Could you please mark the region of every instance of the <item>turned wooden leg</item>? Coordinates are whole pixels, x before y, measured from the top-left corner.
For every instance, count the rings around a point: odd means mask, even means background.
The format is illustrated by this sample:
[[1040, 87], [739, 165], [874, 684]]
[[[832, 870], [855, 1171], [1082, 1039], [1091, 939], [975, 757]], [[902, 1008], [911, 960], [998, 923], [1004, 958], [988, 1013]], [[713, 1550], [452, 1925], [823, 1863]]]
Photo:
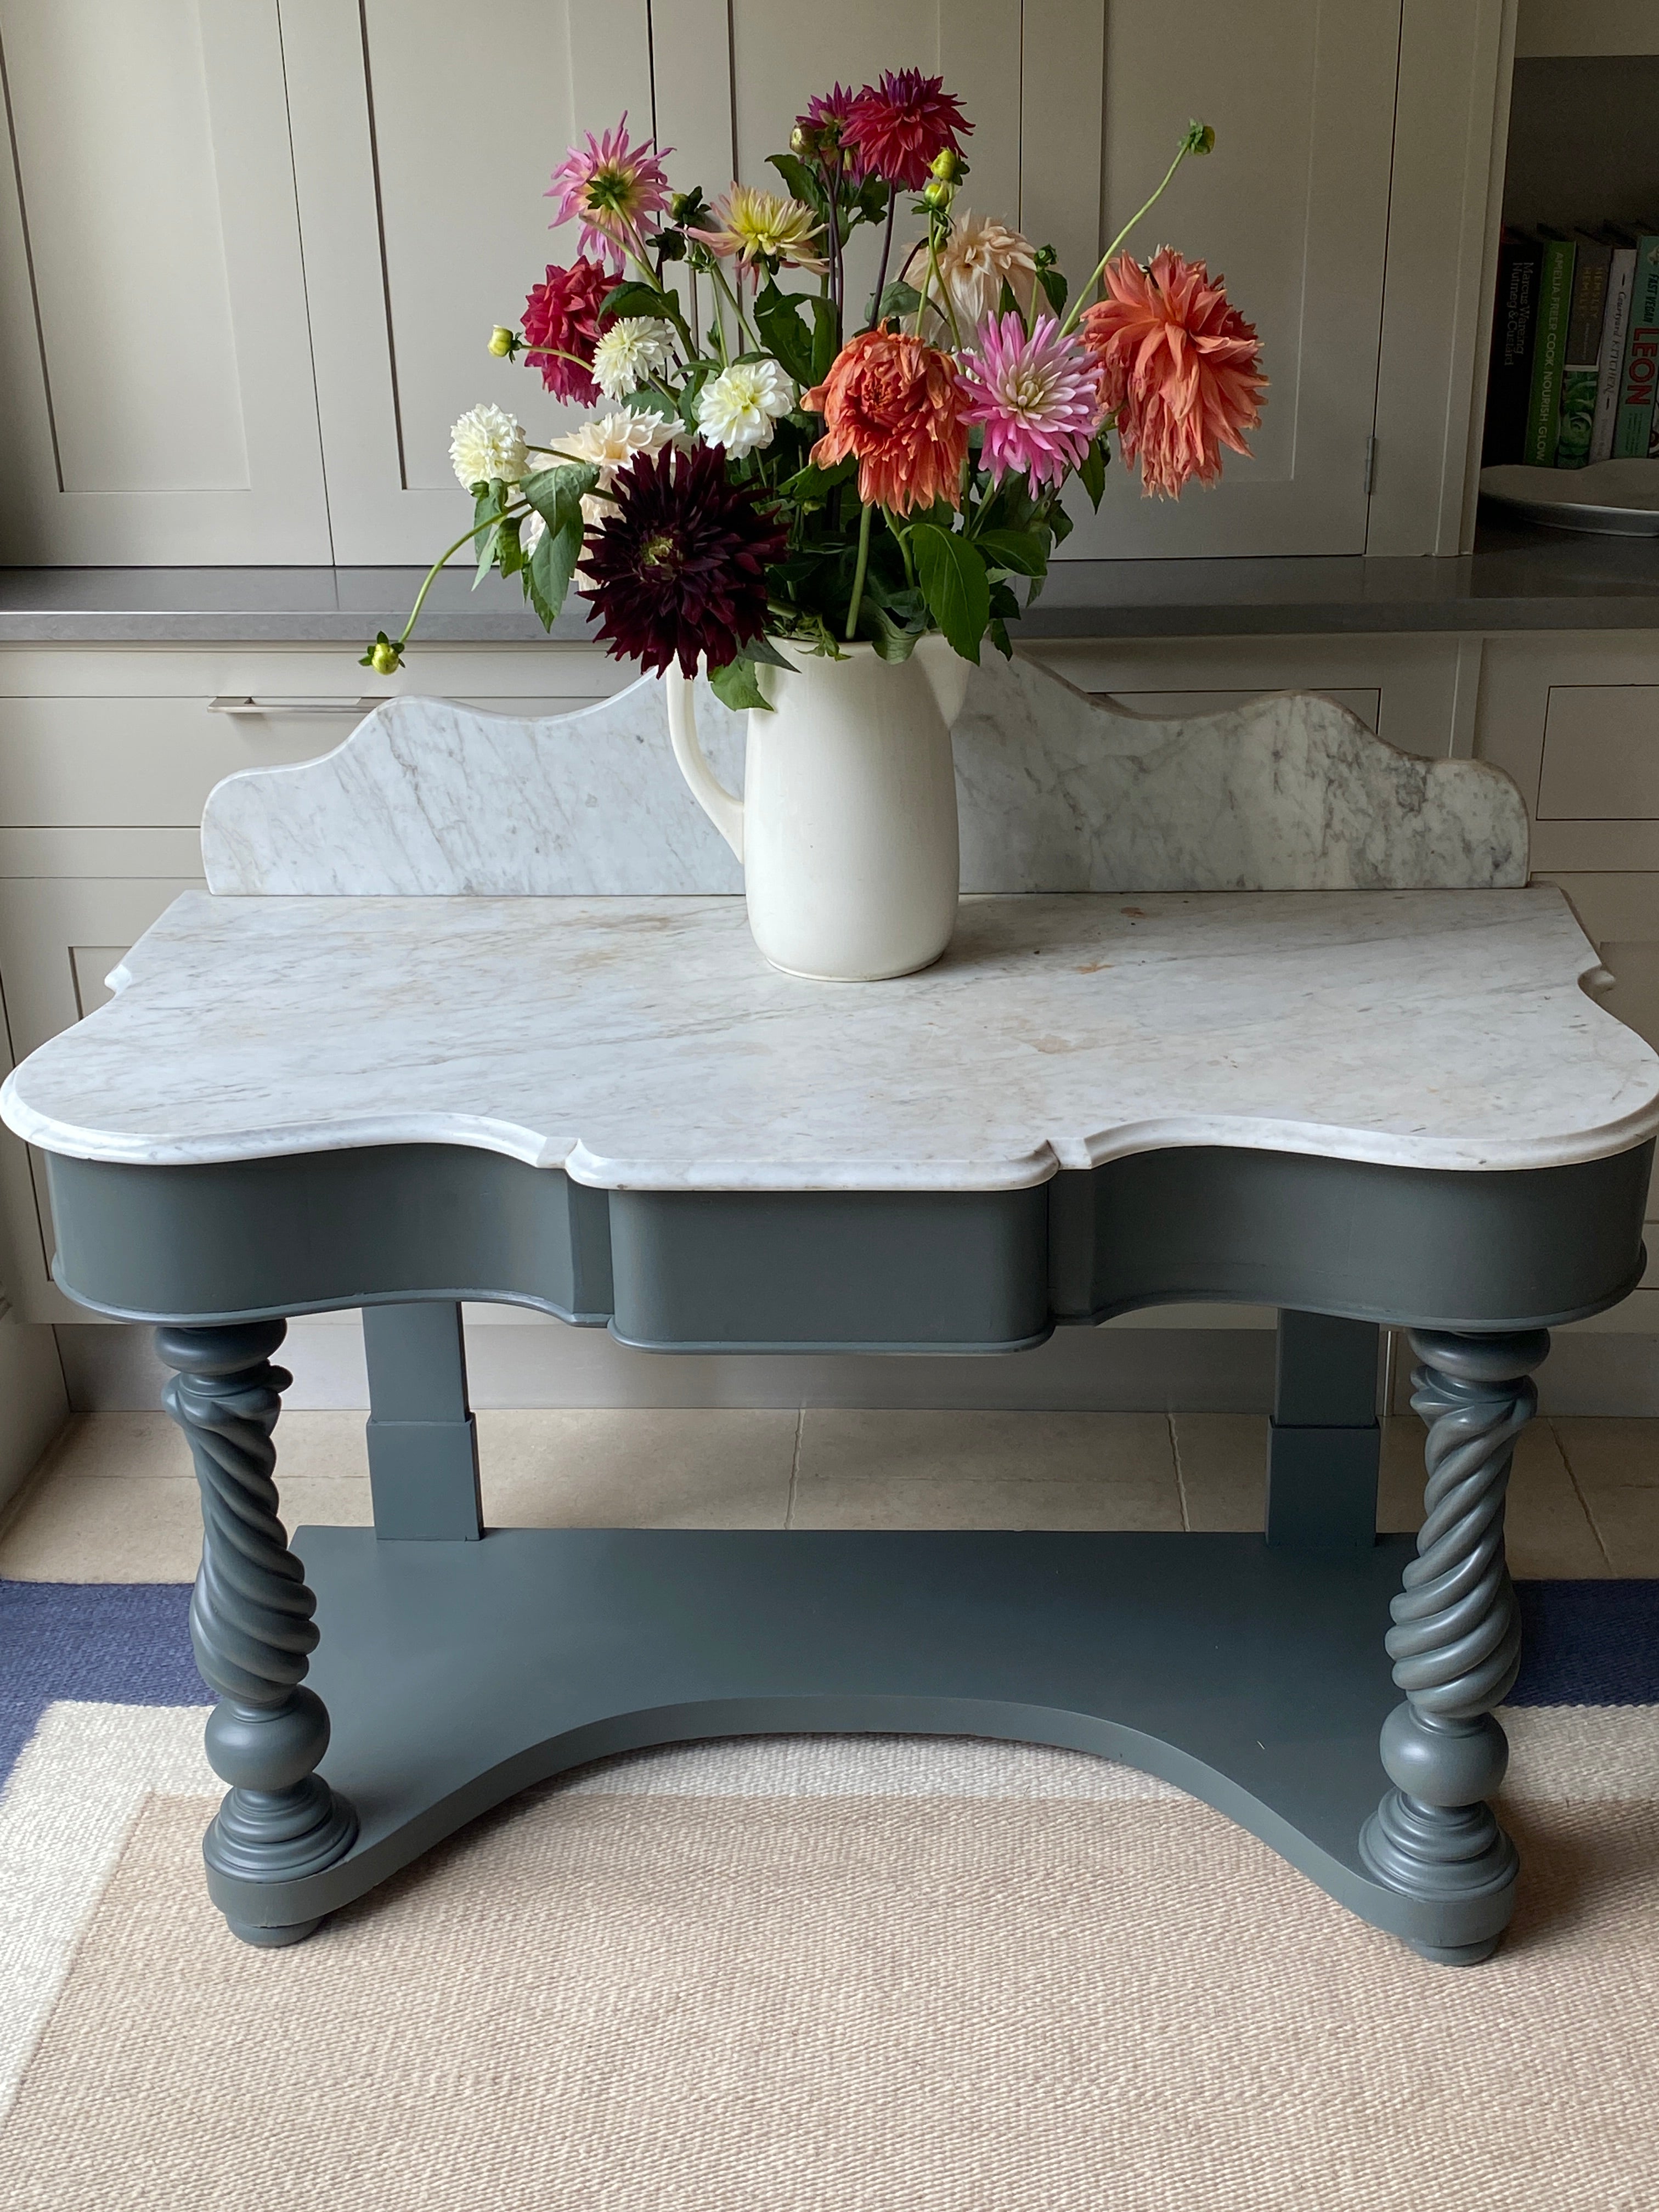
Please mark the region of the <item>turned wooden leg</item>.
[[[1504, 1551], [1504, 1500], [1516, 1441], [1537, 1407], [1530, 1372], [1547, 1357], [1550, 1340], [1543, 1330], [1478, 1338], [1424, 1330], [1409, 1332], [1415, 1356], [1413, 1406], [1427, 1422], [1425, 1516], [1385, 1643], [1406, 1700], [1389, 1715], [1381, 1734], [1382, 1764], [1394, 1784], [1361, 1835], [1361, 1854], [1375, 1875], [1395, 1888], [1427, 1901], [1503, 1899], [1513, 1889], [1518, 1863], [1515, 1848], [1486, 1802], [1502, 1784], [1509, 1745], [1492, 1712], [1513, 1685], [1520, 1665], [1520, 1620]], [[1497, 1934], [1479, 1943], [1413, 1946], [1425, 1955], [1449, 1964], [1472, 1964], [1496, 1949]]]
[[[289, 1374], [270, 1362], [287, 1331], [282, 1320], [209, 1328], [161, 1328], [155, 1332], [158, 1355], [176, 1371], [163, 1392], [163, 1403], [189, 1443], [201, 1493], [204, 1547], [189, 1613], [198, 1671], [220, 1698], [206, 1725], [209, 1762], [231, 1787], [204, 1840], [209, 1867], [239, 1879], [278, 1882], [319, 1872], [348, 1852], [356, 1834], [356, 1814], [314, 1771], [327, 1749], [331, 1728], [325, 1707], [302, 1682], [319, 1638], [313, 1618], [316, 1604], [279, 1519], [272, 1433]], [[238, 1936], [261, 1946], [298, 1942], [319, 1924], [313, 1920], [276, 1929], [229, 1921]]]

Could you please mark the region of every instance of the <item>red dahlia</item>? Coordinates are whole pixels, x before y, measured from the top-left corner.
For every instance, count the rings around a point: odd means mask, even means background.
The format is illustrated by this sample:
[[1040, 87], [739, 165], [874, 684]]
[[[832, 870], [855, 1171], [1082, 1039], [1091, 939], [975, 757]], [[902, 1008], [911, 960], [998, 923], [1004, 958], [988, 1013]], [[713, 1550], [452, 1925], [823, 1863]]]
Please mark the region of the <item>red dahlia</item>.
[[599, 388], [587, 372], [599, 337], [615, 317], [601, 317], [599, 308], [616, 282], [599, 264], [580, 256], [568, 269], [548, 266], [544, 283], [535, 285], [527, 297], [523, 320], [526, 365], [539, 368], [545, 388], [560, 399], [592, 406], [600, 397]]
[[843, 130], [844, 141], [857, 150], [866, 172], [876, 172], [897, 188], [920, 191], [927, 183], [932, 162], [943, 149], [961, 155], [958, 135], [973, 131], [957, 100], [942, 90], [942, 77], [925, 77], [919, 70], [884, 72], [878, 87], [865, 86], [850, 106]]
[[828, 131], [830, 145], [842, 149], [845, 165], [844, 174], [854, 187], [863, 181], [867, 166], [857, 148], [847, 141], [846, 127], [857, 96], [837, 81], [830, 94], [811, 96], [806, 112], [796, 118], [797, 125], [822, 140]]
[[720, 449], [701, 443], [685, 453], [667, 447], [656, 456], [642, 454], [614, 478], [609, 495], [615, 510], [586, 536], [583, 561], [590, 582], [585, 592], [602, 617], [599, 634], [618, 659], [637, 659], [643, 667], [661, 672], [676, 659], [686, 677], [695, 676], [700, 653], [713, 669], [726, 665], [763, 630], [767, 612], [766, 566], [783, 557], [787, 532], [757, 509], [754, 489], [728, 482]]

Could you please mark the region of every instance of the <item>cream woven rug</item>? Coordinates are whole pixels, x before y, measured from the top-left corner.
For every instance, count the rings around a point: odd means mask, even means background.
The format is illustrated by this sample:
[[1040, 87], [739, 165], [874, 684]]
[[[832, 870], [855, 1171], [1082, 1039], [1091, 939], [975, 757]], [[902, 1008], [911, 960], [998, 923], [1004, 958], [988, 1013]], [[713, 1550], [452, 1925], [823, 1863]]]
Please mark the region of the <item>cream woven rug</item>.
[[[1522, 1917], [1495, 1960], [1462, 1973], [1430, 1966], [1344, 1913], [1229, 1822], [1158, 1784], [1071, 1754], [992, 1746], [805, 1739], [645, 1753], [517, 1800], [289, 1952], [253, 1952], [232, 1941], [204, 1899], [198, 1853], [211, 1799], [177, 1791], [201, 1716], [181, 1713], [169, 1784], [137, 1797], [41, 2003], [0, 2142], [0, 2204], [9, 2212], [1291, 2212], [1291, 2208], [1648, 2212], [1659, 2204], [1659, 1745], [1652, 1710], [1516, 1712], [1516, 1765], [1549, 1791], [1513, 1796], [1508, 1814], [1527, 1857]], [[23, 1756], [0, 1856], [49, 1890], [62, 1846], [16, 1827], [55, 1739], [47, 1727]], [[117, 1709], [58, 1707], [69, 1735]]]

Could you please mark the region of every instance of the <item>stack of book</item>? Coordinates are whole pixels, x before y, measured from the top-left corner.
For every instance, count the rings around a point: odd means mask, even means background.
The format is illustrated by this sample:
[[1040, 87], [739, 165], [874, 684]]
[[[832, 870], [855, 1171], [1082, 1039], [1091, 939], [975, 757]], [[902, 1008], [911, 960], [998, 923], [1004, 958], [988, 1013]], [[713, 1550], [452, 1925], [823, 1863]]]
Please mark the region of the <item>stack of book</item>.
[[1511, 463], [1572, 468], [1614, 458], [1659, 456], [1659, 422], [1655, 414], [1656, 370], [1659, 368], [1659, 223], [1606, 223], [1593, 230], [1505, 229], [1501, 240], [1482, 459], [1483, 465]]

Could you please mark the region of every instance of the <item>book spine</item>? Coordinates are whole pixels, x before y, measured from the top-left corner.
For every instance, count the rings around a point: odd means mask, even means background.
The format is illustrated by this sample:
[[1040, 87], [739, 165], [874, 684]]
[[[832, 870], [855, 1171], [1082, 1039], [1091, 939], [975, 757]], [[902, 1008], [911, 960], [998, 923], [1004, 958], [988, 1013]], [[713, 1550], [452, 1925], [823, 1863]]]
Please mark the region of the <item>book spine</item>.
[[1522, 459], [1527, 418], [1541, 251], [1537, 240], [1507, 231], [1500, 241], [1481, 465], [1516, 463]]
[[1583, 468], [1589, 459], [1598, 384], [1598, 361], [1612, 250], [1606, 242], [1583, 236], [1577, 245], [1571, 306], [1563, 363], [1559, 427], [1555, 463], [1558, 467]]
[[1633, 247], [1615, 250], [1610, 265], [1602, 335], [1598, 355], [1596, 401], [1589, 458], [1591, 464], [1608, 459], [1613, 455], [1637, 255]]
[[1539, 300], [1522, 459], [1530, 465], [1553, 466], [1559, 430], [1559, 406], [1563, 362], [1571, 310], [1575, 249], [1571, 240], [1545, 239], [1543, 246]]
[[1615, 457], [1647, 457], [1654, 408], [1656, 375], [1659, 375], [1659, 235], [1646, 235], [1638, 240], [1613, 448]]

